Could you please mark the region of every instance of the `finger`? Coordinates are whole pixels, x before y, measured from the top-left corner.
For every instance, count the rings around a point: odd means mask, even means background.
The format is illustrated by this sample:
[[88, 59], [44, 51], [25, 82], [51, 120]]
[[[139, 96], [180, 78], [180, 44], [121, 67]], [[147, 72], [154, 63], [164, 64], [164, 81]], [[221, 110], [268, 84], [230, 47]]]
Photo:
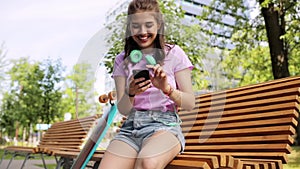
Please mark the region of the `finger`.
[[149, 85], [150, 83], [151, 85], [151, 80], [147, 80], [142, 82], [141, 82], [137, 84], [137, 85], [139, 89], [144, 87], [145, 86]]
[[160, 77], [161, 78], [163, 79], [166, 78], [166, 73], [165, 72], [161, 72]]
[[162, 71], [162, 67], [160, 65], [156, 65], [154, 68], [154, 74], [155, 76], [159, 76], [160, 72]]
[[[140, 86], [139, 91], [143, 92], [147, 90], [147, 89], [151, 87], [151, 83], [149, 81], [148, 83], [144, 82], [143, 83], [145, 84], [141, 85], [141, 88]], [[139, 83], [139, 85], [140, 85], [140, 84]]]
[[134, 79], [134, 84], [137, 84], [144, 81], [146, 79], [144, 77], [140, 77], [142, 78]]
[[146, 65], [147, 68], [152, 69], [154, 68], [154, 65]]

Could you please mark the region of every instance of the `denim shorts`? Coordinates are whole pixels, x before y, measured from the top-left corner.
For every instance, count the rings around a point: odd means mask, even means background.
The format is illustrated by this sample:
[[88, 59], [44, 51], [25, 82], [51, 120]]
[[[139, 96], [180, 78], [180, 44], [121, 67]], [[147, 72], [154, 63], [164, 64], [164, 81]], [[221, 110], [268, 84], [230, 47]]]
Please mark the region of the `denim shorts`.
[[134, 148], [138, 152], [140, 151], [144, 141], [148, 138], [152, 136], [155, 132], [164, 130], [169, 132], [175, 135], [178, 139], [181, 145], [181, 152], [183, 152], [185, 144], [185, 141], [180, 124], [181, 124], [181, 121], [177, 114], [177, 113], [172, 112], [150, 111], [137, 111], [135, 110], [131, 112], [122, 126], [119, 133], [117, 134], [113, 140], [117, 140], [122, 141], [128, 144]]

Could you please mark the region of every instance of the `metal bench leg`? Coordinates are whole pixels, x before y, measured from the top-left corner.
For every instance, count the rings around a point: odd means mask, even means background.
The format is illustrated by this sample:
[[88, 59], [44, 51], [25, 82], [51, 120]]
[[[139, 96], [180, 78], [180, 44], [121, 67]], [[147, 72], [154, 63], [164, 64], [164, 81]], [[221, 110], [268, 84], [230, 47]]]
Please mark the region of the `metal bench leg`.
[[60, 158], [57, 162], [57, 160], [56, 158], [57, 164], [56, 169], [60, 169], [63, 165], [64, 161], [64, 159], [65, 158], [61, 157]]
[[6, 169], [8, 169], [13, 160], [17, 155], [17, 153], [14, 153], [12, 156], [12, 157], [9, 162]]
[[44, 169], [48, 169], [47, 168], [44, 157], [44, 153], [41, 153], [42, 162], [43, 162]]
[[30, 154], [32, 153], [26, 153], [25, 158], [22, 164], [21, 169], [23, 169], [27, 160], [30, 158]]
[[8, 151], [6, 150], [4, 150], [4, 153], [1, 159], [0, 164], [0, 166], [3, 161], [6, 155], [7, 153], [8, 155]]
[[58, 165], [58, 163], [59, 161], [57, 156], [55, 154], [54, 158], [55, 156], [55, 160]]
[[93, 169], [98, 169], [99, 165], [100, 165], [100, 161], [96, 161], [94, 164]]

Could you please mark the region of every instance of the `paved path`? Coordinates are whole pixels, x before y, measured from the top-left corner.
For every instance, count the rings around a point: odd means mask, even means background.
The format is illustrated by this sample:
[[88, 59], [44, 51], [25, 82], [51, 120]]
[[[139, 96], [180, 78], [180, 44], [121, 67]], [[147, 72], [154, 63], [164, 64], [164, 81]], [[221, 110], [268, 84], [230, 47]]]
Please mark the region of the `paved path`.
[[[24, 168], [22, 169], [43, 169], [43, 167], [39, 167], [34, 164], [41, 164], [42, 166], [42, 160], [29, 159], [31, 160], [27, 160]], [[9, 169], [20, 169], [21, 166], [23, 162], [23, 160], [13, 160], [13, 161], [10, 166]], [[9, 160], [3, 160], [3, 162], [1, 164], [0, 169], [6, 169], [7, 166], [9, 162]], [[46, 162], [46, 164], [56, 164], [55, 160], [45, 160]]]

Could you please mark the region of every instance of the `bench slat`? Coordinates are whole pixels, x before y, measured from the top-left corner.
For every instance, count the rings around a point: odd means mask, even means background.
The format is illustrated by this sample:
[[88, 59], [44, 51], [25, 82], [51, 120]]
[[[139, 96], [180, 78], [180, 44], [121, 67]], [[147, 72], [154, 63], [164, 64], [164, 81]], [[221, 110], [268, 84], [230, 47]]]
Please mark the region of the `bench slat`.
[[292, 144], [293, 140], [293, 137], [285, 135], [269, 135], [267, 136], [252, 136], [238, 137], [240, 136], [232, 137], [222, 137], [222, 139], [218, 138], [211, 138], [207, 139], [199, 137], [194, 139], [187, 139], [186, 141], [186, 145], [190, 145], [201, 144], [203, 145], [208, 144], [227, 144], [234, 143], [238, 142], [242, 144], [247, 143], [281, 143]]
[[[215, 128], [222, 129], [226, 129], [249, 128], [259, 127], [270, 126], [274, 126], [291, 124], [295, 127], [298, 123], [296, 119], [293, 117], [287, 117], [289, 116], [284, 117], [276, 118], [276, 114], [270, 113], [268, 113], [264, 115], [266, 116], [260, 116], [261, 114], [257, 116], [254, 114], [250, 115], [246, 115], [244, 119], [243, 116], [229, 117], [225, 117], [221, 120], [215, 119], [208, 119], [198, 120], [194, 122], [194, 126], [193, 127], [187, 126], [188, 127], [183, 126], [182, 130], [184, 133], [189, 132], [198, 131], [202, 130], [203, 131], [207, 130], [208, 131], [217, 129]], [[250, 122], [248, 121], [246, 120], [250, 120]]]

